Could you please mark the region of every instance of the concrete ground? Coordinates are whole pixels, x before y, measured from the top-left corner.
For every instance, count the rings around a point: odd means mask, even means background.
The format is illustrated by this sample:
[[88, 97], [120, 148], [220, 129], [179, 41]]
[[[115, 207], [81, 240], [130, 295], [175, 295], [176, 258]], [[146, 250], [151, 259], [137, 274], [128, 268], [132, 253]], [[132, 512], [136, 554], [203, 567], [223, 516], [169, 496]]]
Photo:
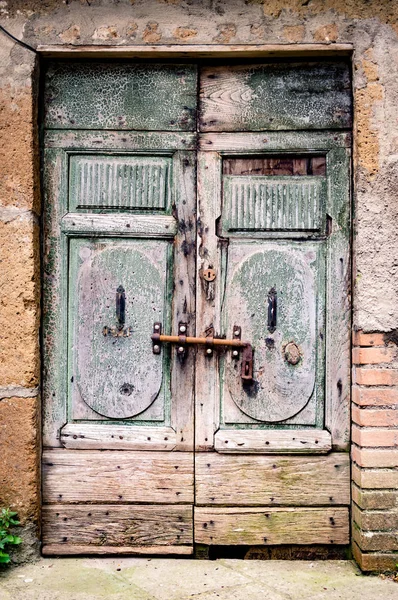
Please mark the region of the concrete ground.
[[398, 584], [389, 579], [362, 575], [355, 565], [348, 561], [256, 561], [224, 559], [213, 561], [205, 561], [185, 559], [107, 558], [73, 558], [53, 559], [47, 558], [33, 564], [0, 570], [0, 600], [131, 600], [208, 600], [212, 599], [229, 600], [338, 600], [398, 600]]

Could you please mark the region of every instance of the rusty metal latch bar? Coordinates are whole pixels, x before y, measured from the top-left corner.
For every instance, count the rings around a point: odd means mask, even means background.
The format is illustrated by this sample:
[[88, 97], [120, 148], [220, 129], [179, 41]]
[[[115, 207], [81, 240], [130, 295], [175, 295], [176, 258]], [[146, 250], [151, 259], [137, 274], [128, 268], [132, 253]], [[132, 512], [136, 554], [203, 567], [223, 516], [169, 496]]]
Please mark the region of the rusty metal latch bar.
[[226, 339], [210, 337], [194, 337], [183, 335], [165, 335], [161, 333], [161, 323], [154, 323], [154, 332], [151, 337], [153, 344], [153, 352], [159, 355], [161, 344], [163, 343], [178, 344], [180, 349], [186, 345], [202, 345], [209, 349], [220, 347], [229, 347], [237, 349], [239, 348], [243, 350], [242, 355], [241, 378], [246, 381], [251, 381], [253, 377], [253, 349], [251, 343], [237, 339]]

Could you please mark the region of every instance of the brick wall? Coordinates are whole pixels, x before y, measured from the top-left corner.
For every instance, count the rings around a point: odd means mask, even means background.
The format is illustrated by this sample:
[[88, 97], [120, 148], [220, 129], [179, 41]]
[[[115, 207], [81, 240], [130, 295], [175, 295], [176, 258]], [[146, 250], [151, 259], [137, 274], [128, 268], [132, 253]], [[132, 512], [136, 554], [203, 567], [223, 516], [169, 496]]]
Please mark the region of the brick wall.
[[354, 332], [352, 353], [353, 363], [352, 445], [352, 494], [353, 548], [354, 556], [363, 570], [395, 570], [398, 562], [398, 349], [391, 339], [390, 334]]

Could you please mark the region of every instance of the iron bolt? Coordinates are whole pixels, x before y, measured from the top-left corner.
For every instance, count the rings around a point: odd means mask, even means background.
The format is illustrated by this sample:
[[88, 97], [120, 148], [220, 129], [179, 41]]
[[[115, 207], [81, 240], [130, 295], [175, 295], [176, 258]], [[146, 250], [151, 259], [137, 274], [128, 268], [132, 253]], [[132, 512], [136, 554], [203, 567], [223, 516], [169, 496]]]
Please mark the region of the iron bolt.
[[181, 325], [179, 329], [180, 333], [185, 333], [186, 331], [186, 327], [185, 325]]
[[161, 328], [160, 327], [157, 323], [154, 327], [155, 331], [157, 331]]
[[209, 348], [206, 350], [206, 354], [209, 356], [212, 355], [213, 352], [211, 348]]
[[235, 337], [239, 337], [240, 333], [240, 332], [237, 328], [234, 332]]
[[236, 350], [235, 349], [232, 353], [232, 356], [236, 358], [237, 357], [239, 356], [239, 352]]
[[178, 347], [178, 352], [179, 354], [183, 354], [185, 350], [183, 346], [179, 346], [181, 347]]
[[155, 352], [159, 352], [160, 350], [160, 349], [159, 345], [154, 345], [153, 347], [153, 351]]

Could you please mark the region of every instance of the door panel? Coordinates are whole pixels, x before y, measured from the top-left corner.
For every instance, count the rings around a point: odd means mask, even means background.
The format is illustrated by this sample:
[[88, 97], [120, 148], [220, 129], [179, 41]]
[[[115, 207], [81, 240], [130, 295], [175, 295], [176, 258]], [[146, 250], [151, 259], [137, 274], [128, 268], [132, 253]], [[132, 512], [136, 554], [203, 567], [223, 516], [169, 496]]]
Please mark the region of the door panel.
[[296, 63], [284, 63], [212, 67], [204, 68], [201, 73], [201, 91], [200, 131], [218, 131], [300, 130], [345, 128], [351, 126], [350, 69], [346, 63], [314, 63], [304, 64]]
[[[172, 270], [170, 246], [167, 241], [137, 240], [116, 240], [108, 238], [101, 240], [71, 239], [70, 250], [70, 312], [71, 334], [70, 352], [72, 415], [74, 401], [82, 401], [95, 411], [91, 418], [96, 418], [96, 413], [109, 418], [120, 420], [133, 417], [147, 410], [161, 393], [163, 412], [157, 419], [165, 420], [165, 412], [169, 407], [169, 357], [166, 353], [161, 357], [152, 353], [152, 345], [148, 333], [153, 327], [153, 321], [163, 322], [168, 328], [170, 316], [170, 298], [169, 281]], [[123, 305], [117, 317], [118, 303]]]
[[[67, 62], [50, 65], [47, 71], [44, 96], [45, 108], [45, 126], [50, 129], [115, 130], [172, 131], [192, 131], [196, 130], [197, 70], [195, 65], [136, 64], [129, 62], [114, 63], [110, 62], [83, 61], [72, 64]], [[158, 101], [161, 93], [162, 102]]]
[[[324, 284], [318, 272], [323, 257], [319, 255], [319, 247], [313, 244], [278, 244], [274, 242], [254, 243], [232, 242], [228, 249], [228, 270], [226, 278], [227, 293], [223, 308], [223, 325], [226, 332], [232, 331], [235, 324], [239, 324], [245, 339], [249, 339], [255, 349], [254, 376], [252, 382], [243, 385], [239, 369], [239, 362], [229, 353], [223, 362], [221, 379], [225, 382], [222, 391], [222, 408], [226, 402], [226, 397], [230, 397], [243, 413], [260, 422], [279, 423], [293, 417], [306, 406], [314, 394], [322, 394], [323, 381], [319, 381], [319, 391], [315, 387], [317, 362], [317, 331], [323, 324], [318, 322], [318, 314], [323, 312], [323, 285], [319, 290], [319, 283]], [[274, 325], [270, 325], [271, 303], [274, 303]], [[309, 424], [315, 424], [314, 414]], [[227, 415], [225, 420], [231, 422]]]

